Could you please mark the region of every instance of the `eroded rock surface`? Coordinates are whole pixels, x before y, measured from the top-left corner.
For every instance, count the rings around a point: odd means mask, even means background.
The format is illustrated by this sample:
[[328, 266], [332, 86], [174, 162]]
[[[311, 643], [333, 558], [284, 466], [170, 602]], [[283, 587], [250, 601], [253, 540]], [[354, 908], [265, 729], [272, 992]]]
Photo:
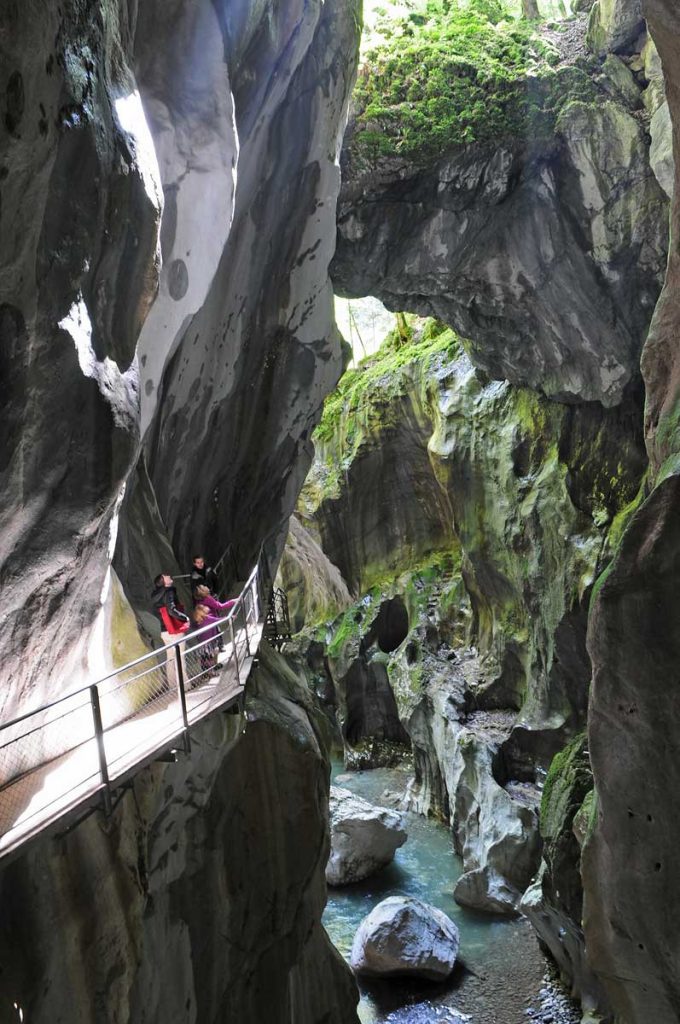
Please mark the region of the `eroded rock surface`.
[[140, 328], [156, 294], [159, 265], [158, 236], [161, 202], [157, 167], [134, 78], [130, 38], [135, 26], [127, 6], [107, 2], [104, 18], [99, 5], [11, 3], [0, 10], [0, 64], [4, 70], [0, 108], [0, 349], [3, 415], [0, 430], [0, 523], [2, 527], [0, 637], [4, 682], [0, 703], [7, 718], [29, 699], [37, 706], [56, 692], [59, 680], [77, 681], [82, 668], [74, 653], [96, 615], [109, 557], [110, 527], [121, 488], [135, 455], [139, 426], [139, 381], [135, 354]]
[[391, 862], [397, 849], [406, 842], [407, 836], [402, 816], [393, 810], [376, 806], [356, 796], [350, 791], [341, 787], [333, 786], [330, 792], [331, 851], [326, 870], [326, 880], [329, 885], [346, 885], [368, 877]]
[[441, 911], [412, 897], [394, 896], [381, 901], [360, 924], [352, 946], [351, 964], [356, 973], [375, 976], [406, 975], [420, 977], [435, 981], [448, 977], [454, 968], [459, 947], [459, 938], [457, 926]]
[[[649, 496], [630, 523], [610, 571], [600, 582], [589, 625], [589, 648], [593, 663], [593, 682], [589, 718], [589, 744], [598, 802], [592, 835], [582, 851], [582, 868], [585, 887], [584, 930], [591, 963], [602, 979], [617, 1015], [628, 1024], [642, 1024], [652, 1019], [664, 1024], [676, 1022], [680, 997], [677, 929], [670, 910], [680, 899], [678, 874], [674, 868], [678, 837], [674, 819], [669, 817], [680, 782], [676, 749], [678, 725], [676, 687], [680, 631], [680, 611], [676, 597], [680, 557], [678, 506], [680, 500], [679, 371], [677, 338], [680, 334], [680, 258], [676, 246], [671, 247], [665, 288], [658, 305], [641, 361], [647, 391], [646, 430], [651, 467]], [[648, 0], [644, 7], [663, 64], [676, 150], [680, 123], [680, 9], [670, 0]], [[671, 231], [676, 239], [680, 228], [680, 211], [677, 173]]]
[[667, 247], [667, 200], [651, 169], [645, 131], [627, 104], [606, 94], [596, 103], [574, 101], [560, 114], [554, 139], [542, 145], [503, 141], [463, 147], [424, 165], [393, 157], [366, 172], [353, 162], [351, 135], [346, 143], [346, 168], [338, 213], [338, 246], [331, 270], [336, 289], [349, 296], [376, 295], [392, 310], [404, 309], [439, 318], [471, 340], [474, 363], [494, 378], [529, 386], [555, 398], [570, 401], [599, 401], [610, 407], [620, 402], [629, 382], [637, 377], [640, 352], [663, 279]]

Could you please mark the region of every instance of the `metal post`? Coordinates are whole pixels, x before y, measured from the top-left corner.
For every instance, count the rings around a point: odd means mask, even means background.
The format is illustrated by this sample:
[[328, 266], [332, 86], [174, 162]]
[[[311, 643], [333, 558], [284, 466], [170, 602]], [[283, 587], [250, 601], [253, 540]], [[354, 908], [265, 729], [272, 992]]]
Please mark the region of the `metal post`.
[[241, 606], [243, 617], [243, 622], [245, 637], [246, 655], [250, 657], [250, 649], [248, 632], [247, 623], [247, 613], [245, 604], [244, 595], [242, 595], [241, 602]]
[[94, 723], [95, 737], [98, 751], [99, 769], [103, 785], [103, 799], [105, 814], [110, 815], [112, 808], [110, 785], [106, 757], [98, 689], [96, 685], [91, 685], [90, 690], [90, 696]]
[[259, 568], [251, 585], [251, 593], [255, 615], [255, 621], [256, 623], [260, 621], [259, 599], [258, 590]]
[[189, 725], [187, 713], [185, 689], [184, 684], [184, 672], [180, 650], [182, 645], [182, 641], [175, 646], [174, 652], [176, 658], [178, 689], [184, 729], [184, 747], [186, 755], [191, 753], [191, 744], [189, 732]]
[[231, 642], [232, 644], [232, 654], [233, 654], [236, 672], [236, 677], [237, 685], [241, 686], [238, 659], [238, 653], [236, 647], [234, 627], [233, 616], [229, 621]]

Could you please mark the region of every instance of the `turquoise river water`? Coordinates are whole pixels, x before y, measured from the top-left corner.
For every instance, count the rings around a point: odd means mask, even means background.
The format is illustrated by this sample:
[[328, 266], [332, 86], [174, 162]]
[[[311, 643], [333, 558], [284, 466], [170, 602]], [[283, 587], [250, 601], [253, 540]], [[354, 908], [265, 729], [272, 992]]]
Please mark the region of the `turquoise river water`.
[[[397, 852], [393, 864], [364, 882], [341, 888], [330, 888], [323, 923], [333, 943], [348, 960], [355, 931], [363, 917], [381, 900], [394, 893], [414, 896], [443, 910], [460, 928], [460, 958], [462, 962], [446, 985], [392, 980], [361, 982], [362, 995], [358, 1013], [363, 1024], [382, 1022], [393, 1024], [457, 1024], [466, 1020], [473, 1024], [527, 1024], [527, 1008], [536, 1004], [537, 995], [544, 982], [546, 963], [528, 923], [522, 920], [511, 921], [476, 914], [458, 906], [452, 896], [454, 885], [462, 870], [460, 859], [454, 854], [449, 828], [418, 815], [406, 812], [407, 841]], [[341, 761], [333, 764], [332, 781], [374, 803], [389, 805], [383, 793], [402, 793], [410, 776], [400, 769], [382, 769], [344, 774]]]

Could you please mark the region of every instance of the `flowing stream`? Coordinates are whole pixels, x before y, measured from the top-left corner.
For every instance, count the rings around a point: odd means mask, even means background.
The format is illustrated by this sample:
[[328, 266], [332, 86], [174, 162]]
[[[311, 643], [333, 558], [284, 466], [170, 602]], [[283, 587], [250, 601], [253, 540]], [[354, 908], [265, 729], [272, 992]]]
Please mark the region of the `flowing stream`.
[[[361, 883], [339, 888], [330, 888], [323, 923], [333, 943], [348, 961], [356, 927], [376, 904], [391, 894], [412, 895], [444, 911], [460, 928], [460, 958], [463, 963], [446, 984], [404, 982], [396, 979], [359, 982], [362, 992], [358, 1015], [363, 1024], [382, 1022], [393, 1024], [457, 1024], [468, 1020], [472, 1024], [528, 1024], [533, 1008], [537, 1007], [535, 1021], [543, 1019], [540, 1006], [546, 995], [546, 962], [527, 921], [501, 919], [474, 913], [457, 905], [452, 895], [455, 882], [462, 872], [461, 861], [453, 851], [449, 828], [416, 814], [405, 813], [408, 840], [397, 852], [393, 864]], [[373, 803], [392, 806], [383, 793], [402, 794], [410, 774], [400, 769], [378, 769], [355, 773], [344, 773], [342, 762], [333, 762], [332, 781]], [[565, 1001], [565, 1013], [551, 1019], [562, 1022], [579, 1021], [579, 1015], [572, 1013]]]

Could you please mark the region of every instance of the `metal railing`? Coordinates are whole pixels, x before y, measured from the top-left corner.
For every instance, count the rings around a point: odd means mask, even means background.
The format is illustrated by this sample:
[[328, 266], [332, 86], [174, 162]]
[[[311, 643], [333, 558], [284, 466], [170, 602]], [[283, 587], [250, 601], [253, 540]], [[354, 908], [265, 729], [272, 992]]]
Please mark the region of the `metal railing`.
[[[42, 770], [46, 765], [63, 766], [68, 759], [68, 793], [54, 791], [53, 805], [65, 804], [67, 796], [101, 791], [106, 809], [110, 809], [112, 784], [165, 745], [179, 739], [189, 750], [189, 725], [225, 702], [216, 691], [221, 679], [244, 686], [246, 660], [254, 654], [253, 641], [264, 616], [265, 596], [260, 557], [233, 606], [218, 621], [178, 636], [175, 641], [117, 669], [93, 683], [0, 725], [0, 839], [17, 821], [45, 811], [50, 798]], [[39, 788], [42, 798], [35, 799]]]

